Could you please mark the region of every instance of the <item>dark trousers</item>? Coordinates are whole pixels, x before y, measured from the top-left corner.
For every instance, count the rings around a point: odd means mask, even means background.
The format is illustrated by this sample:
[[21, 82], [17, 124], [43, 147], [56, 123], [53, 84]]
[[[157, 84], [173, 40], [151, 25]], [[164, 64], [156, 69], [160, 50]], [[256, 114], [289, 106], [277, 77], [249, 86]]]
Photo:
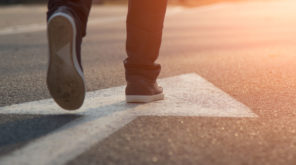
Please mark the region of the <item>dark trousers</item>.
[[[127, 34], [126, 47], [127, 57], [124, 61], [125, 70], [126, 76], [126, 80], [129, 82], [136, 81], [140, 79], [144, 79], [148, 81], [155, 81], [160, 72], [161, 66], [155, 62], [158, 57], [161, 43], [162, 35], [163, 23], [165, 15], [167, 3], [167, 0], [129, 0], [127, 20], [126, 22]], [[73, 15], [74, 15], [77, 25], [80, 26], [78, 29], [82, 29], [82, 35], [85, 36], [86, 30], [87, 21], [92, 1], [90, 0], [49, 0], [48, 5], [48, 19], [56, 9], [61, 6], [66, 6]]]

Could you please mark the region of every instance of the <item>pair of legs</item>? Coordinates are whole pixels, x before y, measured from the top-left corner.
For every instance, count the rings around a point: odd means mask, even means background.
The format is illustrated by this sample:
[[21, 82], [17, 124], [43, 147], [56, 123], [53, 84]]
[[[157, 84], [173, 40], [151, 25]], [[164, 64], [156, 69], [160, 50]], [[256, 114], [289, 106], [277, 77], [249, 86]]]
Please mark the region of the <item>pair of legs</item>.
[[[50, 93], [58, 104], [65, 109], [77, 109], [82, 105], [85, 93], [84, 81], [80, 55], [82, 39], [86, 34], [86, 29], [88, 17], [91, 6], [91, 0], [49, 0], [47, 18], [48, 22], [49, 58], [49, 65], [47, 77], [47, 83]], [[127, 58], [124, 60], [125, 74], [127, 85], [126, 90], [127, 102], [148, 102], [163, 99], [162, 89], [157, 85], [156, 81], [161, 69], [160, 65], [155, 63], [158, 57], [162, 36], [163, 23], [167, 4], [167, 0], [129, 0], [128, 12], [126, 24], [126, 30], [127, 34], [126, 45]]]

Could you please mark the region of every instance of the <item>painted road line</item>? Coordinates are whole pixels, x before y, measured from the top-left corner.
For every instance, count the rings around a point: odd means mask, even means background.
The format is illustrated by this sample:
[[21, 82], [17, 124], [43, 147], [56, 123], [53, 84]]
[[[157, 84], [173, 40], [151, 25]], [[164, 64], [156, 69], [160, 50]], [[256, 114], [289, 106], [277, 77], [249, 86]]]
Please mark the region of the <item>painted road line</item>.
[[9, 27], [2, 29], [0, 29], [0, 35], [8, 35], [12, 34], [29, 33], [33, 32], [44, 31], [46, 29], [46, 25], [44, 24], [32, 24], [28, 25], [20, 25]]
[[[17, 34], [44, 31], [46, 30], [46, 23], [40, 23], [38, 24], [20, 25], [13, 26], [11, 27], [7, 27], [3, 29], [0, 29], [0, 36], [3, 35]], [[96, 18], [91, 18], [88, 23], [89, 26], [101, 24], [105, 24], [110, 23], [121, 21], [125, 21], [126, 17], [127, 16], [114, 16], [114, 17]], [[169, 8], [167, 14], [167, 16], [170, 16], [182, 11], [184, 9], [179, 7], [175, 7], [173, 8]]]
[[[119, 21], [124, 22], [126, 18], [126, 16], [116, 16], [118, 17], [104, 18], [96, 18], [92, 19], [87, 23], [90, 25], [102, 24], [107, 23], [117, 22]], [[184, 10], [182, 9], [184, 8], [179, 7], [175, 7], [173, 8], [169, 8], [169, 9], [166, 14], [166, 16], [170, 16], [178, 13]]]
[[89, 20], [88, 25], [89, 25], [92, 26], [90, 25], [104, 24], [116, 22], [124, 22], [124, 21], [126, 18], [126, 16], [116, 16], [114, 17], [110, 17], [100, 18], [96, 18], [90, 19], [90, 22]]
[[50, 99], [25, 103], [3, 107], [0, 108], [0, 114], [41, 114], [45, 115], [56, 114], [76, 114], [82, 116], [63, 127], [48, 135], [33, 141], [22, 148], [0, 158], [1, 165], [22, 164], [40, 164], [44, 165], [57, 164], [64, 164], [71, 160], [88, 149], [93, 145], [101, 141], [139, 116], [195, 116], [218, 117], [258, 117], [250, 109], [210, 83], [196, 74], [185, 74], [178, 76], [159, 80], [159, 83], [164, 87], [166, 96], [165, 100], [147, 104], [126, 104], [124, 98], [124, 86], [100, 90], [87, 93], [85, 103], [82, 108], [78, 111], [73, 112], [63, 111]]

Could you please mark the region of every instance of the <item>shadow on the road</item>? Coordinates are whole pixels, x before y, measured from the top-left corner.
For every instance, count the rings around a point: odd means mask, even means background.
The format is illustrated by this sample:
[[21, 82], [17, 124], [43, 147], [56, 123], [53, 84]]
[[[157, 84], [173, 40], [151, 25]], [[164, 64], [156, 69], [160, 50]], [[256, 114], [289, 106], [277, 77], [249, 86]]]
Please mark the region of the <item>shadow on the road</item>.
[[0, 114], [0, 157], [9, 154], [17, 149], [21, 148], [39, 138], [46, 136], [51, 133], [59, 129], [67, 124], [73, 127], [84, 124], [85, 122], [89, 122], [118, 112], [123, 112], [127, 110], [133, 109], [141, 104], [128, 104], [124, 101], [118, 102], [106, 105], [87, 109], [88, 113], [86, 114], [53, 114], [49, 115], [21, 114]]
[[18, 148], [22, 147], [31, 141], [40, 137], [44, 136], [57, 129], [72, 121], [81, 117], [81, 115], [69, 114], [71, 115], [15, 115], [11, 115], [1, 114], [0, 117], [0, 156], [11, 152]]

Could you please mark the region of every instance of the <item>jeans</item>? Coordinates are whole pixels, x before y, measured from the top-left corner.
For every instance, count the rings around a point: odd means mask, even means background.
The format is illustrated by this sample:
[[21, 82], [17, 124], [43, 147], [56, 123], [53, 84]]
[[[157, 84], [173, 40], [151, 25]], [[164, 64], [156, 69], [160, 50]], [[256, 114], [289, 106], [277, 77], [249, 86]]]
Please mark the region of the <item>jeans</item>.
[[[126, 33], [127, 31], [126, 47], [127, 57], [124, 61], [125, 72], [126, 80], [129, 82], [138, 81], [136, 80], [143, 79], [151, 82], [155, 82], [160, 72], [161, 66], [155, 62], [159, 55], [159, 51], [161, 43], [163, 25], [166, 9], [167, 4], [167, 0], [129, 0], [127, 20], [126, 23]], [[47, 19], [55, 12], [55, 10], [61, 6], [66, 6], [75, 18], [78, 29], [81, 29], [82, 36], [86, 36], [86, 27], [89, 13], [91, 6], [92, 0], [49, 0], [48, 4], [48, 8]]]

